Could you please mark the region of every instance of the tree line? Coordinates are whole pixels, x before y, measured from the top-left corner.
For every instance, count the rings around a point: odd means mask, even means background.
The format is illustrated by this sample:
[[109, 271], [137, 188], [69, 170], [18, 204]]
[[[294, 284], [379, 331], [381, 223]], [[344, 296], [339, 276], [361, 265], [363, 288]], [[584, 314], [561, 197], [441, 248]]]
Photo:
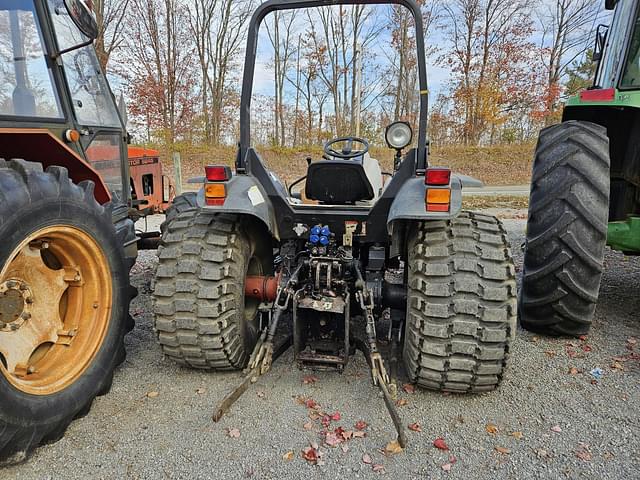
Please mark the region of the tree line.
[[[428, 63], [447, 73], [437, 92], [430, 92], [429, 136], [433, 144], [479, 145], [527, 141], [535, 137], [539, 128], [558, 120], [564, 98], [589, 84], [594, 68], [589, 56], [596, 26], [604, 20], [602, 0], [419, 0], [426, 37]], [[415, 26], [410, 13], [400, 6], [332, 6], [311, 11], [284, 11], [269, 15], [262, 27], [256, 81], [252, 111], [254, 142], [281, 147], [305, 147], [334, 136], [358, 133], [380, 143], [384, 126], [396, 118], [416, 123], [420, 93], [417, 88]], [[238, 136], [239, 100], [247, 25], [258, 0], [93, 0], [100, 31], [96, 46], [101, 64], [125, 91], [131, 127], [138, 141], [172, 146], [179, 142], [202, 145], [234, 144]]]

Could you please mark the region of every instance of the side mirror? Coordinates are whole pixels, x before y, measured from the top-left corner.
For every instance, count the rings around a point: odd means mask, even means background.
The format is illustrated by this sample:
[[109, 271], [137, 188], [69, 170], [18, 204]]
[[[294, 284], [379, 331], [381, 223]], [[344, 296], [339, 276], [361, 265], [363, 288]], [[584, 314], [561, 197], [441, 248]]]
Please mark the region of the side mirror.
[[599, 62], [602, 58], [602, 56], [605, 46], [609, 28], [609, 26], [601, 24], [597, 27], [595, 44], [593, 53], [592, 58], [594, 62]]
[[90, 8], [84, 0], [64, 0], [64, 4], [67, 11], [74, 23], [83, 34], [93, 40], [97, 39], [98, 33], [98, 26], [95, 18]]

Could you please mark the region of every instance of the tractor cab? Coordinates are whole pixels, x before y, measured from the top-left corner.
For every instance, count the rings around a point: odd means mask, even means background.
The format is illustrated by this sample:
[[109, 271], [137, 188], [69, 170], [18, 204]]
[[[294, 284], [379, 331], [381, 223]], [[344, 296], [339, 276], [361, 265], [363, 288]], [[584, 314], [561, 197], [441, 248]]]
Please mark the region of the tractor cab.
[[117, 196], [124, 204], [128, 199], [128, 178], [125, 146], [126, 133], [112, 93], [102, 71], [92, 44], [97, 35], [97, 26], [94, 16], [83, 0], [0, 0], [0, 154], [0, 158], [23, 158], [28, 161], [41, 160], [41, 151], [48, 150], [56, 152], [49, 161], [53, 164], [66, 166], [76, 181], [91, 180], [95, 183], [96, 196], [102, 202]]

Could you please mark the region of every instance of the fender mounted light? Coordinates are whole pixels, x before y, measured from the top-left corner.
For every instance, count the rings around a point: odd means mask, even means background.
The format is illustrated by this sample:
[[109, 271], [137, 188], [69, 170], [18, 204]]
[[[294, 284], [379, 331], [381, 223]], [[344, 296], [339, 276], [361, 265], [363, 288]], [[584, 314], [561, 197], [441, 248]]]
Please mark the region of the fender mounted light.
[[450, 181], [451, 174], [451, 170], [447, 168], [428, 168], [425, 173], [425, 184], [433, 186], [444, 186], [449, 185]]
[[229, 166], [211, 165], [205, 167], [205, 172], [206, 180], [215, 182], [222, 181], [226, 181], [231, 179], [232, 174], [231, 170]]

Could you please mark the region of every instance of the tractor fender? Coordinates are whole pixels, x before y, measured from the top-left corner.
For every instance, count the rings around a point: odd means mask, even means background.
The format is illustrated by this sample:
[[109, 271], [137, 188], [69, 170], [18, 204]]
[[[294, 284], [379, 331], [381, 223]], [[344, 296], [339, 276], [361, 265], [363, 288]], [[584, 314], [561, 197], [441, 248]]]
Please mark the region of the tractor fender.
[[76, 184], [86, 180], [94, 181], [94, 196], [100, 204], [108, 203], [111, 199], [110, 191], [100, 175], [89, 162], [84, 159], [47, 129], [15, 128], [0, 128], [0, 158], [10, 159], [17, 158], [41, 164], [45, 170], [50, 166], [62, 166], [68, 170], [69, 178]]
[[415, 177], [408, 180], [405, 183], [400, 189], [390, 208], [387, 220], [387, 228], [391, 233], [393, 222], [401, 220], [435, 220], [450, 219], [456, 217], [462, 209], [462, 189], [463, 181], [459, 176], [455, 174], [451, 176], [451, 195], [450, 208], [449, 212], [427, 212], [425, 206], [425, 185], [423, 177]]
[[232, 177], [226, 184], [226, 198], [223, 205], [207, 205], [204, 196], [204, 187], [199, 190], [196, 198], [197, 206], [205, 210], [214, 212], [240, 214], [248, 215], [256, 218], [262, 222], [273, 236], [277, 238], [277, 224], [275, 220], [275, 215], [273, 207], [267, 195], [260, 185], [251, 177], [247, 175], [238, 175]]

